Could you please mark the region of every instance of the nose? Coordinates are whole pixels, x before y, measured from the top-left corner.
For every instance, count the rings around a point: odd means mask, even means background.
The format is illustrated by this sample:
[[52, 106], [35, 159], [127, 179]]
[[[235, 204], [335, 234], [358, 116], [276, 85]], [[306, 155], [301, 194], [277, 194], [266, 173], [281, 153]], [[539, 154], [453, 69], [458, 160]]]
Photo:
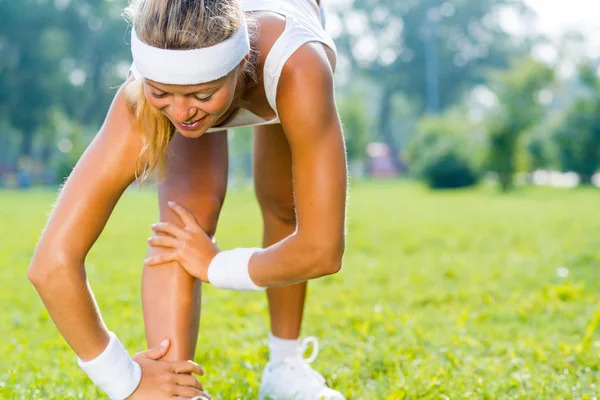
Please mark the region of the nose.
[[178, 123], [186, 122], [192, 118], [197, 114], [197, 108], [190, 106], [188, 102], [184, 99], [179, 100], [175, 99], [171, 106], [171, 111], [170, 113], [173, 120]]

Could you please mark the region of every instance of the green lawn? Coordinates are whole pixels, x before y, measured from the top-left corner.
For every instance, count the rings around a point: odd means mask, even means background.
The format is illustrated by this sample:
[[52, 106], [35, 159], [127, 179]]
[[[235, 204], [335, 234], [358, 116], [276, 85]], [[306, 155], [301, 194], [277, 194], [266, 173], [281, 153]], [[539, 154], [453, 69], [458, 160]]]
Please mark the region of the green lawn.
[[[347, 250], [341, 273], [311, 283], [303, 334], [320, 337], [322, 351], [313, 365], [324, 374], [331, 385], [345, 393], [348, 399], [456, 399], [469, 398], [554, 399], [595, 398], [600, 392], [600, 237], [599, 190], [527, 189], [503, 196], [488, 188], [471, 191], [431, 192], [411, 184], [393, 182], [385, 183], [354, 183], [350, 191]], [[54, 198], [54, 192], [0, 192], [0, 280], [4, 286], [0, 292], [0, 399], [33, 399], [102, 398], [75, 364], [75, 357], [61, 338], [26, 277], [27, 265]], [[266, 342], [268, 322], [264, 294], [219, 291], [207, 286], [196, 361], [205, 367], [204, 386], [219, 400], [254, 399], [267, 354]], [[132, 353], [145, 349], [140, 306], [140, 278], [150, 224], [156, 221], [156, 203], [152, 191], [128, 191], [88, 259], [89, 278], [108, 326], [117, 332]], [[229, 193], [217, 235], [222, 248], [259, 245], [261, 235], [260, 219], [254, 197], [248, 190]]]

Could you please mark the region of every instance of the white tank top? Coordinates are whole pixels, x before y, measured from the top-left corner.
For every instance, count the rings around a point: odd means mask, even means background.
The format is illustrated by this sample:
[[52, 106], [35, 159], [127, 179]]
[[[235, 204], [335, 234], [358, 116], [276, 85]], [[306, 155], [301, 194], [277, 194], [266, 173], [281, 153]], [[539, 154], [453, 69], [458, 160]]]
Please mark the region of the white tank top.
[[[268, 102], [277, 115], [275, 119], [269, 120], [263, 119], [246, 109], [240, 108], [223, 124], [218, 127], [209, 128], [207, 132], [219, 131], [229, 128], [274, 124], [279, 123], [276, 101], [277, 88], [282, 69], [291, 55], [303, 45], [310, 42], [318, 42], [322, 43], [337, 53], [335, 44], [330, 36], [324, 29], [324, 10], [317, 5], [316, 0], [243, 0], [243, 7], [245, 12], [260, 11], [268, 11], [277, 13], [286, 18], [285, 29], [272, 47], [265, 60], [263, 81]], [[132, 65], [130, 70], [136, 79], [142, 78], [140, 74]]]

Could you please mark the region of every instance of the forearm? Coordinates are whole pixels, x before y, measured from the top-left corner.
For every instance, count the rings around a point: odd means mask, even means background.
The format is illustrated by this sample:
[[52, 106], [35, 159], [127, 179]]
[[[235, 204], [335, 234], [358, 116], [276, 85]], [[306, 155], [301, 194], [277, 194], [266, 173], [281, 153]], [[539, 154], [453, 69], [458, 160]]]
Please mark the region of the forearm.
[[343, 240], [335, 241], [329, 241], [327, 245], [315, 240], [307, 240], [297, 233], [295, 233], [276, 244], [264, 250], [256, 252], [252, 257], [249, 264], [249, 274], [253, 282], [259, 286], [266, 287], [285, 285], [317, 278], [335, 273], [340, 270], [343, 252]]
[[50, 315], [63, 337], [79, 358], [85, 361], [93, 359], [105, 349], [109, 341], [108, 332], [102, 321], [98, 308], [88, 283], [83, 266], [73, 266], [61, 265], [41, 267], [33, 263], [28, 273], [29, 277], [46, 307]]

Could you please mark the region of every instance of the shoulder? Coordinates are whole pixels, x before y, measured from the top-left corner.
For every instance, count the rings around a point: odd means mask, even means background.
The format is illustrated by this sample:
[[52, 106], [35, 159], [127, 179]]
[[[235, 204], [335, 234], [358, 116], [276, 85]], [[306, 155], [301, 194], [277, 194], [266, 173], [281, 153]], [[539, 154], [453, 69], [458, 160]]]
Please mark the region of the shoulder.
[[116, 93], [111, 104], [99, 133], [99, 136], [105, 137], [110, 141], [111, 145], [121, 144], [134, 152], [140, 152], [141, 138], [139, 130], [137, 116], [136, 117], [138, 103], [143, 95], [141, 87], [142, 81], [136, 80], [130, 76], [125, 83], [123, 83]]
[[111, 121], [117, 120], [117, 122], [130, 125], [135, 125], [136, 117], [136, 111], [138, 103], [143, 95], [142, 90], [143, 81], [141, 79], [137, 79], [132, 75], [130, 74], [127, 79], [119, 88], [115, 94], [111, 105], [109, 109], [105, 123]]
[[290, 57], [283, 68], [279, 82], [277, 93], [277, 105], [280, 116], [285, 119], [285, 114], [296, 114], [310, 111], [312, 117], [330, 117], [336, 113], [334, 97], [334, 72], [324, 47], [319, 43], [310, 42], [303, 45]]
[[262, 11], [249, 13], [249, 17], [255, 21], [254, 25], [255, 31], [253, 37], [253, 47], [257, 50], [260, 64], [264, 65], [265, 60], [270, 51], [277, 40], [285, 30], [286, 20], [283, 16], [272, 12]]
[[334, 71], [332, 67], [332, 62], [328, 57], [323, 45], [317, 42], [308, 42], [299, 47], [290, 57], [286, 62], [281, 72], [280, 83], [281, 87], [292, 87], [300, 83], [304, 84], [309, 83], [311, 87], [322, 89], [322, 84], [327, 84], [326, 87], [331, 87], [333, 83], [333, 77]]

